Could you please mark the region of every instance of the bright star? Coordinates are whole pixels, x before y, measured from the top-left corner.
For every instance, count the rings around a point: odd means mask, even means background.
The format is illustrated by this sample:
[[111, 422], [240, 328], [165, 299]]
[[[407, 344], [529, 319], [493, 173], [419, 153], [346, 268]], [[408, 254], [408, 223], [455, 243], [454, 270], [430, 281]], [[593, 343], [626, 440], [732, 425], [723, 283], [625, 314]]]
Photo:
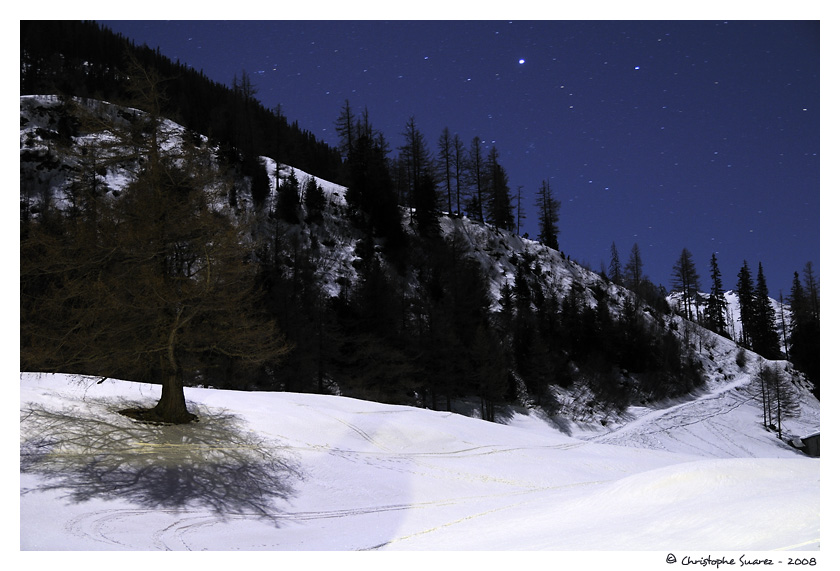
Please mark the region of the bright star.
[[525, 59], [519, 59], [519, 63], [518, 61], [519, 64], [523, 64], [525, 63]]

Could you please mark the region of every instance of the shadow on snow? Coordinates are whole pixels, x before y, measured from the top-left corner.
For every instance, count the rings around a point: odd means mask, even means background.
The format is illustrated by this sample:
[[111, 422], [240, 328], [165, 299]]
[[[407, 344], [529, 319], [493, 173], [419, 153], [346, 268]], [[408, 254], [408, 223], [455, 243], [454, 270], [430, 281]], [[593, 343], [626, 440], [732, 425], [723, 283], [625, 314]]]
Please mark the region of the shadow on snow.
[[279, 500], [286, 500], [294, 496], [294, 484], [302, 478], [297, 463], [288, 453], [279, 454], [280, 446], [264, 441], [249, 431], [243, 420], [227, 412], [200, 410], [200, 422], [181, 425], [157, 425], [135, 422], [115, 412], [133, 403], [109, 401], [85, 402], [83, 410], [70, 406], [57, 411], [33, 404], [21, 407], [20, 471], [42, 476], [37, 486], [21, 492], [65, 490], [69, 499], [77, 503], [95, 499], [122, 499], [148, 509], [209, 509], [224, 518], [226, 514], [248, 515], [271, 520], [276, 524], [280, 515], [275, 504]]

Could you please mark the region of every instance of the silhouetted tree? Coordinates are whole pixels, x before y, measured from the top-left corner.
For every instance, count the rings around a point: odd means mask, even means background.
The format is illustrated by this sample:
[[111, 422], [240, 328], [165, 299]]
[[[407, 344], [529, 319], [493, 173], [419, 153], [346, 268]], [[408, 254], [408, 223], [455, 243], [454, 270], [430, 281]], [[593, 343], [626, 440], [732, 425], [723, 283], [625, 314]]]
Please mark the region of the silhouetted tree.
[[537, 209], [539, 213], [539, 240], [547, 246], [554, 249], [559, 249], [557, 223], [559, 219], [559, 215], [560, 201], [553, 197], [552, 192], [548, 181], [543, 180], [537, 194]]
[[614, 242], [611, 244], [610, 255], [610, 261], [608, 271], [608, 279], [618, 285], [622, 285], [623, 283], [621, 264], [618, 251]]
[[631, 253], [625, 266], [625, 283], [630, 290], [638, 293], [644, 278], [642, 269], [643, 265], [638, 244], [634, 243], [631, 249]]
[[289, 175], [284, 178], [279, 188], [275, 215], [284, 221], [289, 224], [296, 224], [300, 222], [300, 189], [297, 177], [293, 169], [292, 169]]
[[412, 116], [407, 123], [403, 132], [404, 144], [399, 149], [399, 157], [400, 165], [405, 173], [403, 189], [398, 193], [404, 197], [406, 206], [411, 209], [413, 220], [417, 205], [419, 189], [425, 176], [432, 182], [430, 195], [425, 188], [427, 195], [423, 197], [424, 207], [438, 211], [435, 190], [431, 156], [423, 135], [418, 128], [414, 117]]
[[323, 212], [327, 204], [326, 196], [322, 187], [317, 183], [316, 178], [309, 176], [303, 191], [303, 200], [306, 211], [306, 218], [308, 222], [318, 222], [322, 220]]
[[488, 199], [488, 217], [490, 222], [499, 228], [509, 230], [513, 229], [513, 215], [509, 185], [507, 173], [499, 163], [499, 154], [496, 148], [492, 147], [488, 153], [487, 164], [489, 178]]
[[753, 342], [753, 350], [768, 359], [777, 359], [781, 357], [779, 345], [779, 337], [776, 328], [776, 315], [771, 303], [762, 264], [759, 263], [756, 281], [754, 308], [754, 327], [752, 336]]
[[754, 335], [756, 319], [755, 289], [751, 273], [746, 260], [738, 274], [738, 279], [736, 291], [739, 300], [740, 312], [740, 319], [742, 323], [742, 337], [740, 341], [746, 348], [752, 348], [754, 340]]
[[288, 348], [254, 302], [259, 295], [254, 264], [245, 245], [250, 229], [224, 207], [219, 195], [226, 186], [205, 145], [168, 145], [175, 135], [165, 127], [158, 112], [162, 98], [160, 78], [138, 64], [134, 69], [137, 104], [147, 112], [135, 115], [128, 129], [113, 128], [109, 134], [122, 141], [124, 162], [142, 166], [117, 200], [99, 200], [96, 219], [61, 225], [60, 233], [36, 223], [21, 242], [21, 337], [21, 363], [26, 368], [110, 376], [162, 383], [161, 397], [154, 409], [125, 411], [136, 418], [174, 423], [190, 422], [195, 416], [187, 410], [183, 389], [184, 383], [195, 379], [196, 372], [219, 360], [241, 368], [262, 363], [285, 353]]
[[457, 191], [455, 152], [453, 139], [447, 126], [445, 127], [438, 140], [438, 176], [442, 184], [446, 198], [447, 212], [453, 213], [453, 196]]
[[710, 269], [712, 285], [707, 305], [706, 316], [707, 326], [713, 331], [721, 335], [727, 335], [726, 330], [726, 303], [723, 290], [721, 274], [715, 254], [713, 252], [710, 263]]
[[689, 320], [694, 319], [691, 309], [691, 305], [692, 301], [696, 296], [699, 289], [699, 277], [691, 254], [687, 249], [683, 249], [677, 262], [673, 268], [672, 277], [672, 286], [682, 293], [682, 307]]
[[794, 272], [794, 279], [789, 299], [792, 316], [790, 343], [790, 359], [796, 368], [806, 374], [815, 386], [814, 394], [819, 398], [820, 362], [820, 337], [819, 300], [818, 287], [810, 261], [806, 267], [806, 278], [807, 288], [802, 285], [798, 272]]
[[477, 136], [472, 139], [469, 149], [467, 168], [468, 178], [472, 193], [468, 206], [468, 212], [470, 216], [476, 218], [479, 222], [484, 222], [484, 204], [486, 200], [486, 191], [485, 187], [487, 177], [485, 163], [481, 147], [481, 139]]

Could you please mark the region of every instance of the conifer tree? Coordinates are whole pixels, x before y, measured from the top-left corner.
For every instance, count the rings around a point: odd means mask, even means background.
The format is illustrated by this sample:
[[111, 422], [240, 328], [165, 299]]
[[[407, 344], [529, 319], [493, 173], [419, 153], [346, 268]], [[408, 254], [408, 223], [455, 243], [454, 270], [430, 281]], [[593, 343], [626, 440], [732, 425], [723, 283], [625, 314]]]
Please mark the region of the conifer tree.
[[488, 217], [490, 222], [499, 228], [509, 230], [513, 229], [513, 213], [507, 173], [499, 163], [499, 154], [496, 148], [492, 147], [488, 153], [487, 164], [489, 179], [489, 186], [488, 191], [489, 195], [488, 204], [489, 208]]
[[554, 249], [559, 249], [557, 224], [559, 216], [560, 201], [554, 198], [548, 181], [543, 180], [537, 194], [537, 207], [539, 214], [539, 240], [547, 246]]
[[810, 285], [807, 289], [801, 283], [798, 272], [794, 272], [794, 278], [790, 296], [790, 303], [792, 318], [790, 341], [790, 359], [796, 368], [806, 374], [815, 386], [814, 394], [819, 398], [820, 362], [819, 302], [816, 281], [813, 275], [812, 265], [806, 266], [806, 282]]
[[275, 216], [290, 224], [297, 224], [300, 220], [300, 190], [298, 180], [293, 169], [290, 174], [284, 179], [279, 188], [277, 199], [277, 204], [275, 210]]
[[631, 249], [631, 253], [625, 266], [625, 282], [628, 288], [637, 293], [639, 293], [643, 279], [643, 265], [638, 244], [634, 243]]
[[322, 218], [323, 212], [326, 206], [326, 196], [322, 187], [319, 185], [314, 177], [310, 176], [307, 181], [303, 191], [304, 196], [303, 200], [306, 211], [307, 222], [319, 222]]
[[452, 214], [453, 210], [453, 196], [456, 191], [456, 172], [454, 143], [448, 127], [445, 127], [438, 140], [438, 153], [439, 177], [442, 183], [444, 192], [446, 197], [447, 212]]
[[608, 271], [608, 278], [617, 285], [623, 285], [623, 280], [622, 275], [621, 264], [617, 248], [614, 242], [611, 244], [610, 255], [610, 261]]
[[349, 100], [345, 100], [340, 115], [335, 124], [337, 132], [339, 136], [339, 148], [343, 157], [348, 158], [351, 152], [354, 147], [356, 130], [356, 123], [354, 115], [350, 106]]
[[475, 218], [481, 222], [485, 222], [484, 205], [486, 198], [486, 191], [485, 187], [486, 179], [486, 169], [481, 147], [481, 139], [477, 136], [472, 139], [469, 150], [467, 169], [469, 181], [472, 193], [468, 206], [468, 212], [470, 216]]
[[518, 236], [521, 231], [521, 226], [523, 222], [527, 217], [522, 204], [522, 192], [523, 186], [519, 185], [517, 188], [516, 201], [516, 232]]
[[772, 306], [762, 266], [759, 262], [755, 292], [753, 343], [753, 349], [758, 353], [768, 359], [776, 359], [780, 358], [779, 337], [776, 328], [776, 320], [775, 311]]
[[161, 383], [161, 396], [156, 406], [148, 410], [132, 409], [123, 412], [139, 419], [181, 424], [196, 418], [186, 407], [183, 386], [214, 363], [224, 362], [232, 372], [279, 357], [289, 349], [254, 301], [260, 297], [256, 276], [257, 268], [244, 244], [251, 229], [219, 200], [227, 183], [202, 142], [170, 145], [175, 135], [162, 122], [159, 111], [162, 98], [160, 77], [137, 65], [132, 68], [137, 104], [146, 111], [135, 116], [126, 129], [112, 127], [110, 140], [121, 140], [123, 162], [142, 165], [117, 200], [99, 200], [96, 219], [83, 224], [62, 224], [60, 232], [34, 225], [21, 244], [21, 363], [28, 368], [117, 377]]
[[694, 319], [691, 309], [691, 305], [692, 301], [696, 296], [699, 289], [699, 277], [691, 253], [684, 247], [678, 260], [673, 269], [672, 278], [672, 283], [675, 288], [682, 293], [682, 303], [683, 309], [689, 320]]
[[716, 256], [713, 252], [710, 263], [710, 267], [712, 286], [707, 306], [707, 313], [706, 317], [708, 327], [713, 331], [722, 335], [726, 335], [726, 303], [723, 290], [721, 275]]
[[453, 173], [455, 189], [455, 210], [459, 215], [463, 213], [463, 204], [462, 200], [464, 197], [465, 183], [468, 171], [468, 155], [463, 142], [457, 133], [453, 136], [453, 152], [452, 159], [454, 172]]
[[756, 320], [755, 316], [756, 312], [755, 307], [755, 291], [751, 273], [746, 260], [738, 274], [738, 279], [736, 291], [739, 300], [740, 312], [740, 318], [742, 325], [742, 336], [740, 341], [742, 345], [748, 348], [752, 348], [754, 339], [755, 322]]
[[396, 194], [388, 168], [387, 149], [383, 137], [372, 129], [366, 112], [357, 122], [354, 143], [347, 161], [349, 176], [349, 182], [345, 197], [349, 207], [351, 216], [355, 223], [370, 235], [388, 239], [389, 247], [399, 249], [404, 239], [401, 215]]
[[[412, 116], [407, 123], [403, 132], [404, 144], [399, 149], [399, 158], [401, 169], [405, 171], [404, 186], [399, 194], [405, 198], [406, 204], [411, 210], [413, 220], [414, 212], [418, 205], [418, 193], [425, 177], [432, 181], [431, 194], [423, 197], [423, 206], [437, 212], [437, 199], [435, 190], [431, 156], [425, 141], [425, 138], [418, 128], [414, 117]], [[428, 194], [428, 189], [424, 189]]]

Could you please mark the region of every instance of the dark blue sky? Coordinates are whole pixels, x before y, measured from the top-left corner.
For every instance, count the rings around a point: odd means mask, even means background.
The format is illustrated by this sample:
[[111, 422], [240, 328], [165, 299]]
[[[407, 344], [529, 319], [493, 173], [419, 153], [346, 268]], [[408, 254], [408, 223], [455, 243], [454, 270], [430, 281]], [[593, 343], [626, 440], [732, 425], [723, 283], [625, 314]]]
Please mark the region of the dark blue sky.
[[711, 286], [708, 268], [712, 252], [717, 254], [726, 289], [734, 288], [740, 267], [746, 259], [755, 277], [761, 261], [772, 296], [790, 292], [793, 274], [811, 260], [819, 273], [820, 211], [820, 43], [818, 22], [772, 21], [157, 21], [101, 22], [109, 28], [228, 85], [244, 71], [249, 75], [262, 103], [273, 110], [279, 103], [286, 117], [330, 144], [338, 143], [334, 124], [346, 99], [358, 114], [367, 107], [373, 126], [384, 133], [393, 150], [402, 145], [405, 123], [413, 116], [432, 151], [444, 126], [468, 143], [475, 135], [498, 150], [513, 192], [522, 185], [527, 220], [522, 232], [538, 235], [534, 195], [542, 180], [548, 180], [560, 205], [560, 249], [596, 270], [608, 262], [613, 241], [624, 263], [634, 243], [639, 245], [645, 274], [670, 290], [672, 268], [684, 247], [692, 253], [705, 291]]

